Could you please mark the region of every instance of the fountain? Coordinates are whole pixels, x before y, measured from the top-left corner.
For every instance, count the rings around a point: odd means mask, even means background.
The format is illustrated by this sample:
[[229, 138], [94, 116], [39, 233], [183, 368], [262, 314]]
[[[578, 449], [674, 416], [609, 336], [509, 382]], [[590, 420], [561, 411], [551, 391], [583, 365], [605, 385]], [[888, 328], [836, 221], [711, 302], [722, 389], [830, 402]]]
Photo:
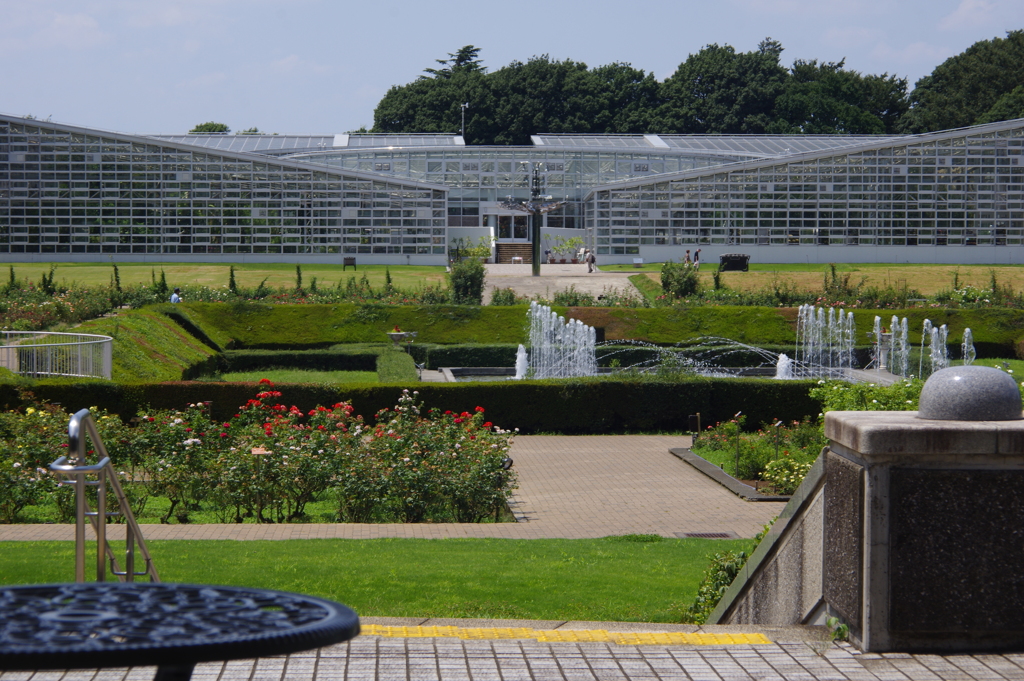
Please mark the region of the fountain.
[[530, 306], [528, 317], [530, 324], [530, 343], [529, 364], [531, 378], [563, 378], [589, 376], [597, 374], [597, 365], [595, 353], [596, 335], [595, 329], [574, 318], [567, 321], [548, 307], [533, 301]]
[[934, 373], [949, 366], [948, 349], [947, 350], [948, 331], [947, 326], [944, 324], [939, 327], [931, 329], [930, 351], [931, 369], [931, 373]]
[[521, 380], [526, 377], [529, 367], [529, 361], [526, 349], [521, 343], [518, 347], [515, 365], [515, 371], [514, 380]]
[[923, 362], [925, 355], [925, 348], [927, 344], [931, 339], [933, 326], [931, 320], [925, 319], [923, 323], [921, 346], [921, 351], [919, 359], [919, 368], [918, 377], [924, 379], [923, 369], [924, 365]]
[[903, 318], [902, 322], [895, 314], [891, 319], [891, 328], [889, 342], [889, 372], [895, 375], [906, 377], [909, 369], [908, 318]]
[[973, 342], [973, 336], [970, 328], [965, 328], [963, 336], [962, 347], [963, 365], [971, 365], [976, 358], [976, 351]]
[[843, 377], [848, 370], [853, 368], [853, 351], [856, 334], [853, 312], [847, 313], [842, 309], [829, 308], [826, 315], [825, 308], [817, 308], [812, 305], [801, 305], [798, 311], [796, 349], [796, 357], [792, 364], [794, 376], [824, 376]]

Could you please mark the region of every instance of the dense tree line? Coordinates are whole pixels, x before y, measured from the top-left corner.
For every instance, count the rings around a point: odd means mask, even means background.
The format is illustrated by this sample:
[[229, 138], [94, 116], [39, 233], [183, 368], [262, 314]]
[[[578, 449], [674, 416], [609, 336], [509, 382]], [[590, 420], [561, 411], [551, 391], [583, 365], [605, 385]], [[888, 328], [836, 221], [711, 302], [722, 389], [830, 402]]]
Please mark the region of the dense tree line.
[[670, 77], [660, 82], [651, 74], [622, 61], [594, 68], [572, 60], [557, 61], [544, 54], [488, 72], [479, 57], [480, 48], [467, 45], [409, 84], [392, 87], [375, 108], [374, 132], [454, 133], [460, 130], [465, 103], [465, 138], [468, 144], [530, 144], [531, 133], [586, 133], [733, 134], [737, 133], [886, 134], [939, 130], [1024, 116], [1024, 31], [1017, 30], [1002, 38], [979, 42], [939, 66], [909, 93], [907, 80], [890, 74], [867, 75], [845, 68], [845, 63], [796, 60], [790, 68], [781, 64], [782, 44], [767, 38], [752, 52], [738, 52], [728, 45], [709, 44], [687, 58]]

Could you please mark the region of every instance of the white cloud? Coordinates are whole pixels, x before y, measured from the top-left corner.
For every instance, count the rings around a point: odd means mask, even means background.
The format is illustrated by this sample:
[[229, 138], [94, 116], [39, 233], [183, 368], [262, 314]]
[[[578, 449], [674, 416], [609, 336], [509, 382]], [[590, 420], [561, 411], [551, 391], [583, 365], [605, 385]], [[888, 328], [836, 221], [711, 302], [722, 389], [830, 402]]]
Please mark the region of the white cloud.
[[938, 29], [958, 31], [967, 28], [973, 28], [989, 24], [996, 9], [993, 2], [986, 0], [961, 0], [959, 6], [951, 13], [943, 18], [938, 25]]
[[76, 13], [63, 13], [32, 8], [22, 8], [7, 14], [0, 30], [0, 42], [3, 46], [2, 50], [12, 52], [28, 49], [88, 49], [107, 42], [111, 36], [100, 28], [99, 22], [92, 15], [80, 12]]

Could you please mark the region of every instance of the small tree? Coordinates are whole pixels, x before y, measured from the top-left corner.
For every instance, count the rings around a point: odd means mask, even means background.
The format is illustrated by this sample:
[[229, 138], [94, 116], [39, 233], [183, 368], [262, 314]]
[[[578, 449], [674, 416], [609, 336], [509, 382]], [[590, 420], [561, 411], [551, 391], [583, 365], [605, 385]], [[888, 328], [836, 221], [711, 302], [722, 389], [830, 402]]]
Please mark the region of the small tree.
[[662, 264], [661, 279], [663, 290], [674, 298], [679, 298], [696, 295], [700, 290], [700, 283], [697, 271], [686, 263], [676, 263], [670, 260]]
[[303, 289], [302, 282], [302, 278], [301, 265], [296, 264], [296, 291], [301, 293]]
[[448, 276], [451, 293], [451, 303], [459, 305], [478, 305], [482, 303], [486, 270], [478, 258], [466, 258], [452, 263], [451, 270]]
[[232, 264], [229, 269], [229, 280], [228, 285], [229, 291], [233, 294], [237, 295], [238, 291], [235, 276], [235, 269]]

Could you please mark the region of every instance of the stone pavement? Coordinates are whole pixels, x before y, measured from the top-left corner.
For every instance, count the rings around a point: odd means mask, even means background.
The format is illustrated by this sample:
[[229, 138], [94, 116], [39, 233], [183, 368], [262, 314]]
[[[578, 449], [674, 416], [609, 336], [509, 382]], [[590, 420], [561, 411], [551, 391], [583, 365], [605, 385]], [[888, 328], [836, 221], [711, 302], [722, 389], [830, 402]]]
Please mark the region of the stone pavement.
[[576, 290], [590, 293], [597, 296], [609, 288], [639, 294], [627, 278], [637, 272], [600, 272], [588, 273], [585, 264], [541, 264], [541, 277], [532, 277], [532, 265], [486, 264], [486, 271], [484, 303], [488, 305], [493, 288], [512, 288], [519, 295], [531, 298], [538, 296], [550, 300], [555, 293], [575, 286]]
[[[822, 627], [701, 626], [642, 623], [471, 620], [371, 617], [361, 618], [367, 633], [348, 643], [287, 656], [198, 664], [193, 677], [197, 681], [332, 681], [363, 679], [413, 681], [654, 680], [907, 681], [1024, 679], [1024, 654], [982, 655], [862, 654], [847, 644], [830, 643]], [[336, 537], [431, 537], [579, 538], [631, 533], [731, 532], [749, 538], [783, 507], [779, 502], [744, 502], [669, 453], [668, 448], [689, 446], [688, 438], [676, 436], [519, 436], [511, 452], [522, 484], [512, 507], [522, 522], [486, 525], [148, 525], [143, 528], [148, 539], [286, 539]], [[149, 681], [153, 668], [114, 668], [95, 671], [0, 672], [0, 681]], [[0, 540], [73, 539], [71, 526], [47, 525], [0, 525]], [[110, 526], [113, 539], [122, 527]]]

